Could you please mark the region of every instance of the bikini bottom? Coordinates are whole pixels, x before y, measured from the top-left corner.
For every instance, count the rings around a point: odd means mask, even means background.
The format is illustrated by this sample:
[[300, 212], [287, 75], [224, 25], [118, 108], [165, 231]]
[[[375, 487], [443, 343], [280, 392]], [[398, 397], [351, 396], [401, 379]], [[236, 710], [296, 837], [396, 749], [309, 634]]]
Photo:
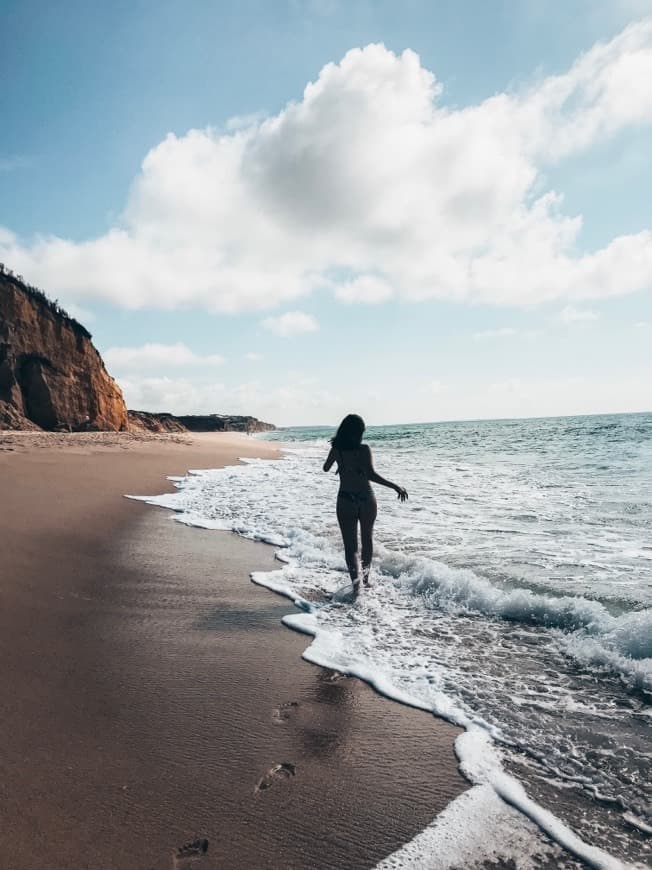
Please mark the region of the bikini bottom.
[[368, 491], [364, 492], [352, 492], [340, 490], [337, 496], [338, 498], [342, 498], [356, 505], [367, 503], [374, 498], [374, 494]]

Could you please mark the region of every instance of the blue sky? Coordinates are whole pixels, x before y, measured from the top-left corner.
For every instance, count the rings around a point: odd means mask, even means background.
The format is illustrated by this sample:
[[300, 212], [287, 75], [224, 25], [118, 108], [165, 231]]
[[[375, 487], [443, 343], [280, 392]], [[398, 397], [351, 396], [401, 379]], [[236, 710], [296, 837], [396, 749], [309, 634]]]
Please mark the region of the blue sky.
[[280, 424], [332, 423], [352, 409], [374, 423], [481, 417], [648, 410], [652, 407], [652, 193], [651, 0], [597, 2], [341, 2], [337, 0], [277, 0], [273, 2], [115, 2], [111, 4], [0, 2], [0, 56], [3, 135], [0, 147], [0, 260], [59, 299], [88, 326], [132, 407], [154, 410], [251, 413]]

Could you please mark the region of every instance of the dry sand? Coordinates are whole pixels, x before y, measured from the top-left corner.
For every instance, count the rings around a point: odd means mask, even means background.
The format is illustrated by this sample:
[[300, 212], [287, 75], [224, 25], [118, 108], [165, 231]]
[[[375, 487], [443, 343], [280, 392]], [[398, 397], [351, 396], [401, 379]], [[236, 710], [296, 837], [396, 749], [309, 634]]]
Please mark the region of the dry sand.
[[[452, 745], [456, 730], [429, 715], [389, 702], [361, 683], [304, 663], [300, 656], [308, 640], [280, 626], [280, 617], [291, 610], [287, 603], [248, 581], [248, 572], [274, 566], [272, 549], [225, 533], [192, 529], [171, 521], [170, 513], [122, 498], [124, 493], [152, 494], [170, 489], [165, 477], [196, 467], [217, 467], [247, 455], [274, 456], [272, 444], [231, 434], [201, 436], [55, 435], [0, 433], [0, 866], [18, 870], [69, 868], [255, 868], [371, 867], [423, 828], [466, 785], [457, 771]], [[191, 863], [175, 863], [176, 848], [197, 838], [209, 840], [206, 854]]]

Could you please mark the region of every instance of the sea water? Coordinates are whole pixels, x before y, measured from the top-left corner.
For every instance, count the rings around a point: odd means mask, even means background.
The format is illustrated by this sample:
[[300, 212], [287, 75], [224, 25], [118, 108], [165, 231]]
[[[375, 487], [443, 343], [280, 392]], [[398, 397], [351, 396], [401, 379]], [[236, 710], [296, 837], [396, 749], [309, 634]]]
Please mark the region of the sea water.
[[652, 414], [526, 420], [462, 422], [373, 427], [366, 434], [378, 472], [408, 489], [410, 501], [401, 504], [391, 490], [376, 486], [379, 509], [371, 587], [353, 604], [332, 603], [328, 596], [347, 582], [341, 540], [335, 517], [336, 475], [321, 472], [332, 428], [284, 429], [267, 436], [283, 442], [283, 459], [248, 461], [244, 466], [198, 471], [176, 481], [177, 493], [147, 500], [174, 509], [180, 521], [209, 528], [224, 528], [276, 545], [280, 570], [252, 578], [293, 599], [299, 608], [285, 623], [312, 636], [306, 659], [363, 678], [389, 696], [437, 714], [465, 729], [455, 744], [462, 772], [474, 787], [421, 835], [385, 862], [386, 867], [480, 866], [488, 855], [511, 860], [516, 867], [573, 865], [577, 858], [595, 867], [647, 866], [651, 856], [652, 708]]

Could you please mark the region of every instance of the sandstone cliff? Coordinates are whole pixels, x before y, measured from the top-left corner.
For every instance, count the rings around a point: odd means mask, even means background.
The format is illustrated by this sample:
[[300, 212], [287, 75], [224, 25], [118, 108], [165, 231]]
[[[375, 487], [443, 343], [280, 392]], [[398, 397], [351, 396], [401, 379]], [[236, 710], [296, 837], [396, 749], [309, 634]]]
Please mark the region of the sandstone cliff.
[[64, 429], [123, 430], [128, 426], [127, 411], [120, 388], [108, 374], [87, 330], [37, 290], [0, 267], [0, 429]]
[[187, 432], [186, 428], [169, 412], [156, 413], [128, 410], [128, 423], [130, 432], [175, 433], [182, 433]]
[[201, 432], [224, 431], [238, 431], [250, 433], [275, 430], [276, 426], [263, 422], [252, 416], [224, 415], [193, 415], [177, 416], [167, 412], [155, 413], [129, 410], [129, 429], [133, 431], [168, 432]]

